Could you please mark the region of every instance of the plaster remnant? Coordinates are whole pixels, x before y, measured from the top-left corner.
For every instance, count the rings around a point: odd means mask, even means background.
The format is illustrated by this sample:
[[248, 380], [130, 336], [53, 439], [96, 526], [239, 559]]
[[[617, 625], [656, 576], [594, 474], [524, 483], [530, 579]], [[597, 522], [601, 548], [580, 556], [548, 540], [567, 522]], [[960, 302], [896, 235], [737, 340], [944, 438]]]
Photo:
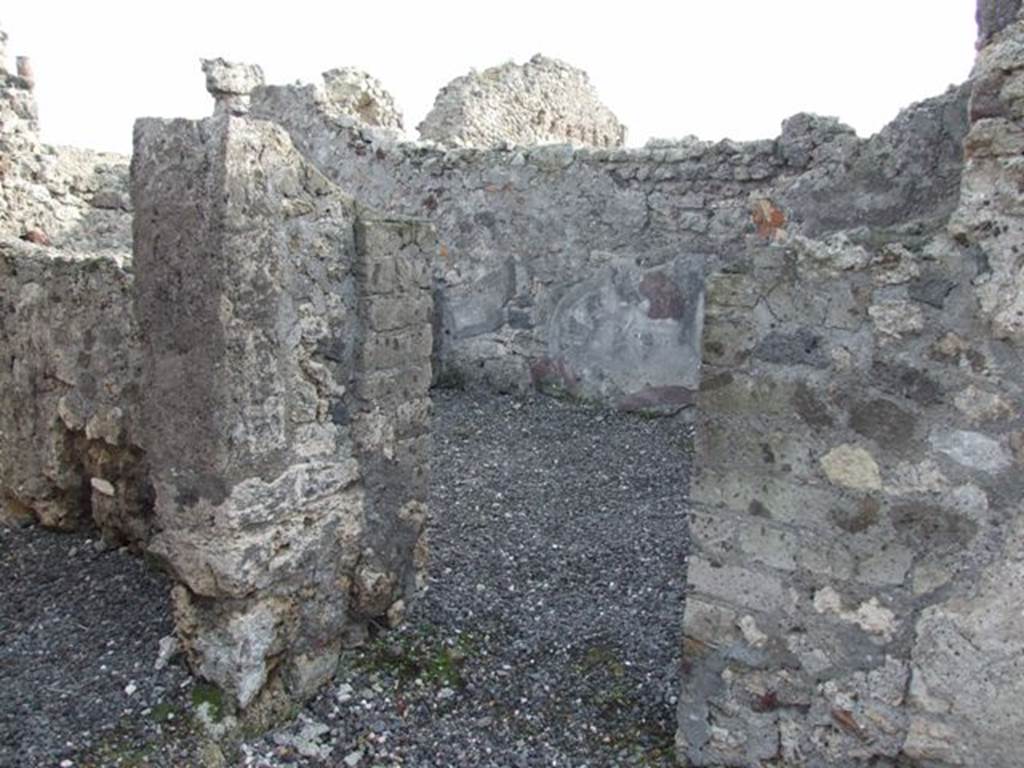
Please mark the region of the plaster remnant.
[[747, 643], [756, 648], [762, 647], [768, 641], [768, 636], [760, 631], [754, 618], [749, 614], [742, 617], [739, 621], [739, 627]]

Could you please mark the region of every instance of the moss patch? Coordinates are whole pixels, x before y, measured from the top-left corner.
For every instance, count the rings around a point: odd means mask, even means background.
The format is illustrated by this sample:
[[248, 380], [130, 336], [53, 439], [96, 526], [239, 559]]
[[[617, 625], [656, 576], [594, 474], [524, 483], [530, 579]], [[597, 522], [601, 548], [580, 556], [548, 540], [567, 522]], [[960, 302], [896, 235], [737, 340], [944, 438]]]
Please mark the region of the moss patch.
[[474, 643], [471, 638], [461, 635], [448, 639], [439, 637], [432, 627], [422, 625], [416, 633], [399, 637], [389, 634], [377, 638], [355, 655], [351, 662], [354, 668], [368, 672], [380, 672], [394, 676], [401, 687], [419, 680], [425, 684], [437, 687], [463, 688], [465, 684], [462, 673], [465, 662], [474, 652]]
[[206, 706], [209, 718], [214, 722], [220, 722], [225, 715], [223, 693], [217, 686], [203, 682], [197, 682], [192, 689], [191, 699], [193, 707], [197, 710]]

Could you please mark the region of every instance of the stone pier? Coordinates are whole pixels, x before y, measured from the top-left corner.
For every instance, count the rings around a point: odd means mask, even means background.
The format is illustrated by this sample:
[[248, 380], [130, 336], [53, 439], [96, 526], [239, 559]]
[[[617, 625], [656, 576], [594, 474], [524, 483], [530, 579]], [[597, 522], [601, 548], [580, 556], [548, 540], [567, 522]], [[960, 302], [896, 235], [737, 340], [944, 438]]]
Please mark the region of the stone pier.
[[137, 310], [143, 341], [143, 438], [155, 490], [154, 533], [148, 548], [178, 581], [173, 597], [177, 628], [194, 671], [227, 691], [241, 710], [276, 711], [281, 703], [303, 699], [333, 673], [341, 646], [363, 639], [371, 625], [398, 621], [423, 565], [431, 350], [429, 260], [436, 244], [431, 227], [414, 221], [382, 218], [362, 210], [303, 160], [282, 130], [268, 123], [223, 114], [204, 121], [141, 120], [136, 127], [132, 173]]

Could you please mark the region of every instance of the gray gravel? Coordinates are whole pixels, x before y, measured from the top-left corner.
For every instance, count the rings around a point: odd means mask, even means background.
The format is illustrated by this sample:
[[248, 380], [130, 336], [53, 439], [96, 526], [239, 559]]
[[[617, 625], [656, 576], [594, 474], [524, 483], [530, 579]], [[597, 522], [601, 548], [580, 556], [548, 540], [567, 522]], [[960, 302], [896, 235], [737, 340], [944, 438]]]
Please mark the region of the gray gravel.
[[189, 677], [180, 665], [170, 665], [160, 672], [154, 669], [160, 639], [172, 632], [166, 580], [126, 551], [108, 549], [97, 539], [78, 534], [60, 534], [37, 529], [0, 529], [0, 766], [57, 766], [83, 752], [96, 753], [103, 743], [122, 731], [127, 722], [137, 726], [136, 738], [143, 742], [156, 736], [158, 725], [152, 718], [154, 707], [177, 696]]
[[[346, 653], [338, 678], [288, 726], [224, 752], [222, 765], [275, 766], [670, 766], [686, 547], [685, 504], [691, 431], [680, 419], [646, 419], [545, 399], [526, 400], [471, 392], [436, 391], [431, 543], [433, 556], [428, 588], [398, 632], [381, 632], [368, 646]], [[0, 604], [0, 765], [56, 765], [55, 756], [77, 765], [215, 765], [220, 755], [200, 738], [180, 660], [158, 674], [152, 670], [157, 640], [169, 631], [164, 582], [121, 552], [67, 559], [66, 551], [85, 540], [35, 531], [3, 532], [0, 577], [11, 595]], [[123, 691], [130, 678], [141, 688], [129, 702]], [[98, 723], [113, 726], [97, 739]]]

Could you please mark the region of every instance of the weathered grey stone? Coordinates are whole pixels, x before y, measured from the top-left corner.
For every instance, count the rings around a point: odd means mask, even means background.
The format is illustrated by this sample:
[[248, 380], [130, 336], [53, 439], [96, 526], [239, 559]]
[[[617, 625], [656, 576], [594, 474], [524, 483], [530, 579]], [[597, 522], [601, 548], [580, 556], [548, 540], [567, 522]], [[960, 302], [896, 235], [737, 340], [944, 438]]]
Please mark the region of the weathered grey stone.
[[908, 462], [901, 462], [889, 468], [885, 479], [886, 490], [894, 495], [910, 495], [922, 493], [938, 493], [948, 488], [949, 482], [935, 461], [931, 459], [926, 459], [920, 463]]
[[972, 421], [977, 423], [993, 421], [1001, 419], [1012, 418], [1015, 414], [1015, 408], [1004, 398], [998, 394], [980, 389], [972, 384], [957, 394], [954, 400], [954, 405]]
[[[863, 156], [864, 174], [842, 180], [842, 194], [869, 201], [879, 220], [899, 221], [907, 216], [906, 201], [913, 195], [915, 210], [930, 217], [952, 208], [961, 163], [959, 143], [965, 130], [965, 90], [914, 107], [881, 140], [862, 142], [848, 132], [827, 131], [817, 144], [813, 164], [797, 179], [780, 179], [784, 166], [775, 142], [662, 142], [648, 150], [611, 153], [575, 151], [566, 146], [533, 150], [447, 151], [386, 141], [331, 113], [313, 87], [266, 87], [254, 93], [254, 112], [285, 126], [299, 150], [341, 187], [357, 189], [369, 203], [408, 214], [428, 216], [438, 227], [442, 246], [435, 270], [439, 311], [434, 346], [439, 374], [519, 392], [532, 386], [537, 364], [552, 370], [547, 360], [549, 319], [567, 291], [606, 269], [610, 259], [634, 259], [644, 267], [656, 267], [693, 254], [708, 255], [708, 273], [725, 254], [741, 253], [744, 237], [760, 227], [757, 201], [771, 201], [781, 231], [799, 245], [804, 216], [817, 215], [800, 197], [794, 211], [785, 206], [796, 188], [813, 191], [814, 201], [826, 200], [845, 157]], [[811, 297], [821, 317], [804, 318], [803, 326], [859, 327], [870, 297], [824, 284], [825, 292]], [[811, 271], [824, 274], [870, 267], [873, 245], [856, 242], [844, 233], [806, 239], [825, 254], [825, 263]], [[749, 327], [749, 336], [734, 347], [712, 337], [721, 326], [712, 325], [706, 349], [708, 359], [731, 360], [746, 354], [766, 332]], [[778, 316], [779, 280], [755, 285], [754, 298]], [[787, 251], [779, 249], [763, 255], [782, 267]], [[883, 162], [887, 176], [881, 182], [867, 172]], [[809, 299], [794, 290], [787, 304], [799, 306]], [[783, 188], [777, 199], [771, 185]], [[862, 213], [851, 208], [852, 221]]]
[[20, 55], [15, 58], [16, 64], [16, 71], [17, 75], [25, 84], [28, 89], [34, 88], [35, 82], [34, 69], [31, 60], [28, 56]]
[[760, 341], [753, 351], [753, 356], [767, 362], [788, 365], [805, 365], [817, 368], [828, 368], [829, 358], [822, 337], [807, 328], [801, 328], [792, 334], [773, 332]]
[[703, 559], [695, 559], [690, 562], [688, 577], [688, 585], [694, 593], [713, 598], [725, 598], [740, 601], [742, 607], [752, 610], [770, 610], [782, 608], [789, 604], [790, 599], [780, 580], [762, 571], [756, 571], [735, 566], [717, 566]]
[[859, 605], [854, 609], [845, 609], [843, 597], [830, 587], [826, 587], [815, 593], [813, 601], [814, 609], [820, 613], [835, 613], [841, 620], [855, 624], [868, 633], [890, 640], [896, 628], [897, 622], [895, 613], [890, 609], [880, 604], [877, 598], [873, 597]]
[[924, 327], [924, 316], [920, 308], [915, 304], [897, 299], [883, 300], [869, 307], [868, 313], [874, 323], [876, 330], [884, 337], [896, 338], [921, 332]]
[[[303, 699], [329, 674], [343, 643], [361, 640], [369, 623], [399, 623], [424, 564], [431, 357], [437, 374], [519, 391], [535, 383], [621, 407], [673, 411], [697, 399], [699, 432], [678, 747], [692, 765], [822, 765], [1007, 763], [1020, 750], [1014, 689], [1004, 695], [986, 669], [1013, 680], [1020, 553], [1002, 546], [1018, 536], [1024, 442], [1021, 419], [1020, 156], [1024, 148], [1024, 28], [1014, 3], [982, 2], [982, 49], [971, 83], [906, 109], [878, 135], [863, 141], [836, 120], [799, 115], [786, 122], [779, 140], [755, 142], [656, 141], [643, 150], [578, 150], [569, 145], [508, 149], [501, 142], [617, 143], [621, 128], [576, 74], [545, 61], [494, 70], [470, 100], [455, 87], [438, 104], [484, 102], [473, 116], [450, 111], [451, 125], [477, 127], [489, 150], [400, 143], [391, 99], [363, 73], [333, 71], [321, 87], [265, 87], [255, 67], [207, 66], [219, 118], [201, 123], [142, 123], [136, 169], [141, 332], [124, 300], [136, 288], [123, 258], [129, 215], [123, 160], [42, 146], [28, 70], [0, 82], [0, 233], [50, 247], [2, 243], [0, 350], [12, 361], [0, 415], [0, 471], [9, 519], [61, 523], [90, 514], [110, 533], [148, 546], [178, 580], [174, 613], [193, 669], [226, 687], [240, 706], [263, 711], [278, 698]], [[441, 242], [425, 224], [370, 213], [341, 195], [328, 179], [382, 209], [435, 222]], [[503, 98], [533, 78], [562, 84], [562, 97]], [[516, 122], [545, 113], [583, 116], [577, 123]], [[156, 487], [156, 518], [147, 515], [148, 462]], [[140, 383], [136, 368], [142, 344], [149, 373]], [[246, 109], [284, 128], [236, 117]], [[705, 379], [697, 386], [702, 321]], [[139, 447], [139, 419], [147, 423], [147, 455]], [[706, 271], [708, 312], [699, 302]]]
[[996, 440], [982, 433], [965, 430], [945, 430], [940, 428], [933, 431], [929, 438], [932, 449], [945, 455], [961, 465], [987, 473], [996, 474], [1012, 466], [1012, 458], [1006, 448]]
[[883, 449], [900, 451], [910, 447], [914, 441], [917, 418], [913, 413], [885, 399], [876, 398], [869, 400], [856, 402], [850, 407], [849, 420], [850, 428], [873, 441]]
[[102, 190], [114, 194], [126, 194], [128, 159], [115, 155], [65, 147], [57, 148], [41, 144], [35, 95], [25, 78], [0, 73], [0, 236], [18, 238], [82, 255], [105, 256], [123, 262], [130, 251], [130, 218], [124, 210], [95, 205], [93, 199]]
[[[789, 173], [750, 195], [754, 210], [751, 232], [708, 284], [704, 377], [697, 401], [697, 474], [691, 489], [695, 611], [684, 616], [684, 670], [676, 748], [682, 764], [698, 766], [923, 764], [944, 765], [1002, 764], [1024, 744], [1012, 731], [1020, 719], [1008, 696], [992, 695], [969, 726], [960, 725], [975, 699], [995, 681], [978, 672], [983, 659], [1011, 676], [1003, 650], [977, 643], [977, 635], [1009, 637], [1008, 605], [988, 606], [994, 631], [960, 626], [982, 593], [976, 575], [997, 560], [1007, 521], [1019, 518], [1020, 476], [1017, 472], [1020, 361], [1015, 347], [1021, 210], [1012, 200], [1022, 142], [1014, 122], [1024, 113], [1014, 85], [1024, 33], [1019, 22], [1007, 26], [981, 54], [973, 84], [907, 110], [877, 137], [863, 144], [836, 123], [794, 118], [776, 145]], [[792, 603], [757, 590], [749, 574], [784, 576]], [[964, 692], [956, 692], [957, 653], [968, 659]], [[902, 168], [927, 164], [931, 178], [906, 179]], [[1015, 576], [1003, 579], [1008, 602], [1020, 598]], [[940, 631], [956, 641], [949, 651], [933, 652]], [[933, 626], [921, 623], [938, 599], [945, 600]], [[912, 697], [904, 697], [915, 643]], [[992, 345], [986, 328], [1008, 343]], [[963, 140], [969, 165], [962, 175]]]
[[799, 262], [804, 268], [808, 276], [831, 275], [840, 272], [863, 269], [871, 263], [871, 256], [864, 247], [851, 242], [845, 233], [838, 233], [819, 241], [793, 234], [786, 242], [791, 245], [797, 254]]
[[[385, 616], [394, 601], [411, 596], [424, 514], [426, 455], [406, 450], [407, 442], [426, 432], [426, 411], [404, 424], [400, 412], [407, 402], [426, 398], [426, 390], [407, 387], [389, 399], [361, 400], [351, 384], [372, 373], [395, 376], [400, 367], [429, 368], [430, 346], [411, 348], [396, 361], [377, 352], [429, 326], [423, 314], [381, 321], [374, 309], [386, 301], [429, 302], [429, 286], [420, 281], [403, 282], [432, 240], [419, 224], [359, 217], [355, 205], [297, 155], [285, 133], [271, 124], [224, 116], [204, 121], [140, 121], [137, 125], [133, 180], [139, 317], [144, 339], [145, 436], [156, 489], [157, 532], [148, 548], [182, 584], [176, 591], [177, 625], [195, 672], [225, 688], [243, 710], [265, 692], [303, 699], [331, 672], [342, 640], [362, 636], [365, 623]], [[379, 574], [368, 588], [366, 573]]]
[[837, 138], [855, 138], [856, 134], [855, 130], [832, 117], [825, 117], [807, 113], [800, 113], [783, 121], [781, 134], [779, 140], [779, 151], [788, 166], [798, 169], [804, 169], [811, 163], [818, 148], [831, 142]]
[[222, 113], [238, 115], [245, 114], [249, 107], [249, 96], [254, 89], [264, 84], [263, 70], [257, 65], [229, 62], [221, 58], [216, 59], [203, 59], [201, 63], [206, 79], [206, 89], [215, 99], [217, 115]]
[[0, 348], [10, 365], [0, 366], [0, 385], [5, 393], [0, 405], [0, 495], [9, 507], [31, 511], [43, 525], [70, 530], [88, 521], [96, 522], [109, 539], [139, 545], [149, 536], [151, 498], [145, 459], [138, 444], [138, 333], [132, 308], [132, 275], [112, 259], [99, 256], [80, 256], [9, 240], [0, 240]]
[[403, 127], [403, 118], [391, 95], [376, 78], [358, 69], [347, 67], [331, 69], [323, 73], [325, 99], [329, 107], [358, 120], [365, 125], [401, 131]]
[[948, 294], [957, 286], [954, 282], [940, 276], [926, 276], [909, 282], [908, 288], [908, 295], [912, 300], [932, 306], [938, 309], [943, 309]]
[[[919, 280], [920, 274], [919, 257], [900, 242], [884, 244], [873, 260], [874, 278], [877, 283], [885, 285], [899, 285], [909, 283], [908, 291], [914, 300], [930, 299], [938, 289], [937, 285], [932, 286], [933, 281], [923, 282]], [[941, 296], [943, 301], [947, 292], [953, 288], [952, 284]]]
[[953, 765], [974, 765], [982, 754], [987, 767], [1008, 768], [1020, 762], [1024, 717], [1019, 704], [1024, 693], [1021, 672], [1024, 602], [1019, 585], [1024, 577], [1021, 522], [1019, 518], [1005, 538], [1005, 546], [998, 560], [986, 570], [979, 582], [946, 601], [925, 609], [917, 623], [913, 660], [913, 715], [905, 751], [911, 758]]
[[1021, 0], [978, 0], [976, 15], [978, 26], [978, 44], [979, 48], [989, 43], [994, 36], [1015, 21], [1021, 9]]
[[936, 405], [942, 401], [944, 389], [940, 381], [919, 368], [900, 363], [876, 359], [871, 366], [871, 381], [874, 386], [890, 395], [903, 398], [923, 406]]
[[[983, 274], [976, 280], [977, 292], [984, 315], [990, 320], [994, 334], [1000, 338], [1024, 339], [1024, 292], [1016, 250], [1024, 234], [1019, 202], [1021, 133], [1019, 123], [1024, 103], [1012, 95], [1024, 76], [1024, 46], [1020, 45], [1024, 21], [1017, 18], [1021, 3], [985, 0], [979, 3], [978, 14], [981, 42], [988, 42], [997, 30], [1002, 32], [980, 51], [973, 75], [979, 84], [977, 95], [991, 102], [985, 108], [973, 110], [973, 124], [965, 142], [966, 165], [961, 184], [960, 205], [950, 224], [950, 231], [959, 241], [977, 249], [983, 256]], [[994, 77], [1001, 83], [997, 90], [987, 88]]]
[[437, 97], [433, 108], [418, 128], [421, 138], [452, 146], [496, 147], [502, 144], [527, 145], [563, 142], [604, 147], [619, 147], [624, 143], [625, 128], [599, 100], [585, 73], [557, 60], [538, 55], [523, 65], [507, 64], [458, 78], [444, 87]]

